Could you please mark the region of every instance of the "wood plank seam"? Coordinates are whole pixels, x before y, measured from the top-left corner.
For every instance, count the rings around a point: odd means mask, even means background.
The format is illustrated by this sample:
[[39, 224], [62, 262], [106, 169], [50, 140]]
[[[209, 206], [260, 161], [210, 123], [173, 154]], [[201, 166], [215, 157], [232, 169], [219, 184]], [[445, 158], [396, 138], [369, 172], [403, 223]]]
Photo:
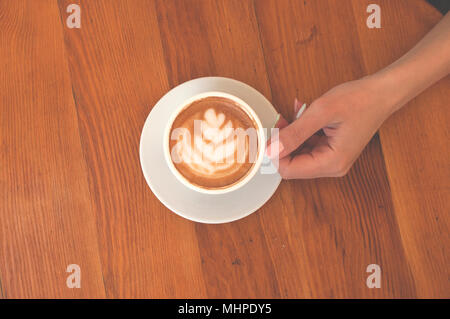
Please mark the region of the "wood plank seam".
[[[371, 258], [379, 258], [381, 262], [385, 262], [390, 266], [394, 265], [390, 261], [386, 261], [386, 253], [389, 257], [389, 254], [383, 246], [383, 240], [380, 241], [378, 237], [378, 231], [374, 223], [387, 221], [389, 225], [381, 227], [384, 229], [389, 229], [391, 235], [395, 238], [399, 227], [397, 222], [393, 218], [382, 215], [381, 210], [388, 212], [393, 212], [393, 206], [392, 199], [391, 195], [386, 193], [390, 190], [390, 186], [386, 178], [386, 165], [384, 161], [380, 159], [378, 163], [378, 169], [377, 166], [371, 159], [370, 154], [376, 154], [377, 152], [378, 156], [382, 156], [381, 151], [381, 146], [378, 134], [375, 134], [370, 143], [368, 148], [362, 153], [362, 158], [358, 162], [354, 169], [358, 168], [364, 172], [365, 169], [369, 169], [366, 182], [370, 182], [374, 178], [377, 182], [377, 186], [382, 188], [371, 190], [364, 187], [365, 192], [361, 194], [356, 193], [354, 187], [349, 187], [348, 191], [347, 191], [349, 199], [355, 200], [353, 209], [357, 212], [365, 211], [370, 208], [375, 213], [372, 217], [370, 214], [365, 214], [365, 217], [359, 219], [359, 232], [361, 232], [360, 237], [366, 240], [369, 251], [368, 255], [373, 257]], [[304, 29], [305, 33], [299, 32], [299, 26], [297, 31], [300, 39], [296, 42], [301, 44], [310, 43], [315, 36], [316, 35], [321, 35], [320, 31], [313, 22], [318, 17], [310, 16], [309, 23], [305, 23], [303, 27], [311, 27], [308, 29]], [[261, 25], [260, 29], [260, 33], [263, 41], [263, 45], [266, 44], [266, 47], [264, 53], [266, 59], [269, 63], [272, 58], [270, 54], [271, 48], [270, 44], [267, 46], [271, 42], [264, 43], [266, 41], [265, 37], [265, 33], [271, 28], [266, 26], [266, 28], [264, 28], [264, 15], [260, 14], [264, 12], [264, 8], [261, 7], [261, 2], [254, 2], [256, 8], [255, 8], [258, 13], [258, 21]], [[356, 183], [356, 185], [365, 181], [358, 178], [355, 178], [354, 171], [352, 172], [346, 178], [342, 179], [336, 181], [336, 187], [340, 186], [346, 186], [342, 191], [345, 195], [345, 191], [348, 185], [346, 184], [342, 185], [342, 183], [352, 180], [350, 186]], [[344, 80], [348, 81], [358, 77], [361, 77], [364, 73], [364, 69], [363, 64], [359, 60], [358, 67], [354, 65], [352, 77], [348, 76]], [[318, 212], [328, 208], [324, 207], [316, 208], [316, 202], [321, 203], [320, 195], [319, 195], [309, 204], [315, 207], [312, 211], [316, 218], [320, 218]], [[403, 295], [407, 289], [392, 290], [396, 285], [392, 286], [390, 282], [387, 286], [391, 286], [390, 289], [394, 295], [398, 294]], [[410, 273], [407, 269], [401, 271], [405, 274], [404, 276], [396, 277], [395, 276], [396, 280], [402, 279], [406, 280], [410, 283], [410, 280], [408, 279], [413, 277], [406, 275]], [[279, 44], [277, 41], [272, 47], [280, 48], [284, 48], [286, 46], [281, 39]], [[274, 97], [277, 101], [278, 99], [282, 100], [286, 98], [286, 93], [291, 95], [293, 90], [290, 92], [284, 92], [283, 95], [285, 96], [280, 96]], [[289, 3], [290, 4], [295, 2], [279, 2], [281, 3], [280, 7], [289, 7]], [[317, 14], [317, 9], [320, 8], [316, 6], [311, 10], [310, 8], [310, 14]], [[415, 295], [416, 289], [410, 284], [411, 289], [411, 296]], [[271, 86], [280, 89], [278, 82], [273, 82]], [[382, 205], [377, 208], [377, 204], [376, 200], [381, 200], [383, 201]], [[359, 54], [360, 52], [357, 47], [350, 47], [355, 52]], [[338, 82], [330, 83], [329, 88], [342, 82], [342, 76], [341, 78], [341, 82], [337, 83]], [[296, 31], [292, 31], [294, 34], [290, 34], [290, 38], [294, 40], [295, 32]], [[403, 254], [404, 249], [398, 249], [397, 253]], [[273, 60], [281, 63], [279, 59], [282, 54], [278, 54], [278, 60]], [[364, 203], [367, 198], [371, 199], [370, 203]], [[290, 47], [285, 50], [294, 50], [293, 45]], [[398, 268], [393, 276], [399, 275]], [[327, 38], [322, 35], [322, 40], [327, 41]], [[312, 101], [315, 97], [313, 96], [308, 96]], [[315, 94], [322, 93], [318, 89]], [[348, 226], [350, 225], [344, 222], [343, 226]], [[347, 28], [353, 28], [348, 23]], [[364, 195], [369, 195], [366, 199], [364, 199]], [[324, 30], [327, 31], [333, 34], [330, 30], [326, 29]], [[279, 68], [286, 67], [284, 64], [283, 66], [279, 66]], [[288, 106], [289, 101], [283, 106]], [[291, 109], [288, 107], [288, 115]], [[287, 12], [282, 12], [278, 14], [280, 15]], [[265, 18], [269, 20], [269, 16], [266, 16]], [[331, 71], [324, 67], [326, 71]], [[269, 74], [269, 77], [273, 77], [273, 75]], [[302, 5], [297, 6], [301, 9]], [[289, 68], [286, 68], [286, 69], [289, 73]], [[405, 263], [405, 268], [407, 267], [406, 261]], [[295, 28], [294, 24], [291, 28]], [[276, 75], [273, 79], [277, 79]], [[374, 195], [370, 195], [373, 191]], [[333, 235], [337, 235], [336, 231]], [[304, 3], [305, 7], [308, 4]], [[292, 82], [292, 75], [290, 79]], [[274, 19], [274, 16], [270, 17]], [[277, 90], [273, 91], [277, 93]], [[337, 223], [340, 225], [343, 223]], [[292, 11], [292, 8], [289, 9]], [[310, 72], [315, 73], [309, 70]], [[388, 214], [392, 215], [393, 213]], [[400, 239], [397, 241], [400, 242]], [[287, 83], [289, 84], [289, 80]], [[283, 53], [287, 54], [286, 52]], [[285, 85], [286, 83], [282, 84]]]
[[[399, 209], [401, 212], [401, 206], [398, 205], [398, 199], [395, 198], [398, 187], [395, 187], [395, 178], [400, 176], [392, 176], [392, 168], [389, 168], [389, 155], [387, 158], [383, 152], [390, 149], [386, 147], [386, 143], [389, 144], [386, 133], [382, 134], [387, 131], [390, 124], [386, 123], [381, 126], [377, 133], [379, 135], [380, 145], [380, 150], [382, 157], [388, 183], [389, 187], [389, 193], [394, 209], [393, 220], [398, 230], [400, 238], [400, 243], [401, 247], [399, 247], [404, 255], [407, 269], [410, 273], [413, 279], [413, 285], [417, 298], [423, 297], [423, 293], [420, 288], [420, 274], [414, 265], [414, 257], [408, 250], [408, 240], [407, 238], [409, 234], [405, 231], [401, 221], [402, 215], [399, 215]], [[398, 50], [397, 54], [383, 61], [383, 64], [379, 65], [375, 68], [373, 63], [367, 55], [363, 56], [363, 68], [366, 73], [376, 72], [379, 68], [389, 64], [399, 57], [413, 46], [415, 44], [411, 42], [408, 46], [404, 44], [399, 47], [391, 47], [390, 50]], [[368, 35], [363, 32], [364, 28], [360, 29], [359, 27], [356, 28], [358, 35], [358, 44], [363, 52], [363, 45], [362, 38]], [[352, 6], [353, 14], [355, 17], [357, 6], [355, 3]], [[423, 0], [423, 5], [433, 10], [431, 5]], [[407, 103], [414, 104], [416, 98]], [[403, 32], [401, 28], [396, 32]], [[408, 112], [407, 110], [403, 110], [399, 112]], [[386, 122], [394, 120], [389, 118]], [[391, 116], [393, 117], [398, 116], [398, 114]], [[410, 41], [403, 41], [407, 43]], [[406, 108], [410, 107], [406, 105]], [[425, 296], [430, 297], [430, 295]]]
[[6, 294], [3, 289], [2, 283], [2, 279], [1, 279], [2, 277], [0, 272], [0, 299], [6, 299]]
[[[164, 15], [161, 14], [162, 9], [158, 8], [158, 4], [163, 7], [160, 2], [157, 2], [157, 16], [158, 24], [164, 57], [169, 86], [173, 87], [181, 83], [179, 78], [176, 77], [181, 75], [173, 70], [175, 69], [170, 63], [170, 57], [171, 47], [163, 40], [168, 36], [164, 37]], [[209, 72], [199, 72], [206, 75], [213, 73], [219, 75], [224, 71], [215, 62], [211, 52], [207, 52], [209, 63]], [[255, 19], [255, 24], [257, 35], [259, 41], [258, 48], [262, 49], [259, 37], [259, 27], [256, 19], [256, 15], [254, 15]], [[281, 288], [278, 282], [277, 276], [275, 276], [275, 283], [276, 291], [281, 295]], [[264, 71], [266, 78], [270, 93], [271, 95], [271, 89], [269, 84], [265, 61], [264, 61]], [[273, 256], [270, 256], [270, 267], [275, 270], [276, 266]], [[262, 235], [263, 245], [267, 247], [268, 245], [268, 240], [264, 232]], [[204, 226], [196, 226], [197, 235], [198, 234], [205, 230]], [[202, 268], [204, 273], [208, 273], [208, 269], [202, 262]], [[190, 76], [184, 78], [184, 80], [190, 80], [193, 78], [191, 73]], [[197, 244], [201, 250], [201, 240], [197, 240]], [[261, 226], [261, 217], [257, 215], [258, 222]], [[249, 8], [249, 12], [254, 12], [254, 7]], [[253, 1], [248, 1], [246, 4], [253, 5]], [[263, 53], [261, 58], [264, 58]], [[241, 265], [240, 264], [232, 264], [234, 265]], [[231, 77], [234, 77], [232, 73]]]
[[[261, 30], [259, 19], [258, 15], [256, 11], [255, 0], [253, 0], [252, 3], [253, 11], [258, 31], [258, 39], [263, 58], [265, 70], [265, 76], [269, 87], [270, 93], [270, 97], [266, 97], [272, 102], [273, 96], [273, 90], [271, 80], [268, 71], [268, 65], [266, 55], [266, 51], [264, 48], [264, 43], [262, 39]], [[274, 267], [277, 285], [280, 293], [280, 297], [284, 295], [283, 288], [280, 284], [280, 280], [278, 277], [278, 273], [275, 260], [274, 259], [275, 257], [273, 253], [268, 253]], [[263, 232], [264, 237], [267, 245], [269, 246], [267, 237], [265, 232]], [[289, 192], [291, 195], [293, 191], [289, 183]], [[291, 196], [292, 207], [294, 206], [294, 202]], [[280, 113], [278, 109], [276, 107], [276, 112]], [[261, 221], [262, 227], [265, 224]]]
[[[190, 236], [191, 224], [172, 214], [166, 214], [167, 209], [153, 195], [145, 182], [139, 165], [138, 148], [139, 135], [150, 107], [169, 90], [164, 67], [155, 17], [152, 0], [129, 3], [125, 1], [117, 1], [117, 7], [107, 5], [107, 1], [85, 3], [86, 21], [82, 30], [64, 29], [65, 40], [75, 97], [78, 103], [81, 137], [88, 166], [89, 187], [94, 199], [97, 229], [105, 287], [108, 298], [132, 296], [139, 298], [181, 296], [189, 290], [191, 297], [203, 292], [195, 285], [191, 285], [190, 278], [201, 278], [200, 267], [189, 252], [196, 242], [187, 240], [187, 246], [174, 244], [183, 241], [177, 236], [170, 236], [165, 234], [175, 234], [178, 224], [185, 235]], [[60, 5], [61, 16], [65, 16], [65, 7], [70, 0]], [[118, 125], [110, 126], [111, 121], [120, 119], [125, 121]], [[104, 71], [103, 77], [108, 81], [103, 82], [96, 76]], [[127, 156], [124, 161], [120, 155], [125, 149]], [[151, 228], [158, 222], [163, 223], [163, 227]], [[111, 161], [111, 166], [106, 165], [113, 156], [118, 161]], [[160, 246], [155, 247], [154, 242], [165, 242]], [[138, 36], [144, 28], [144, 39]], [[183, 283], [190, 284], [184, 292]], [[110, 103], [115, 106], [108, 110]], [[142, 255], [143, 250], [150, 253]], [[187, 266], [181, 263], [187, 260]], [[134, 92], [131, 96], [126, 92]]]
[[167, 49], [165, 44], [163, 40], [163, 36], [161, 28], [161, 20], [157, 7], [156, 1], [153, 1], [153, 9], [155, 12], [159, 37], [160, 46], [163, 52], [164, 68], [166, 76], [167, 83], [170, 89], [176, 86], [177, 85], [173, 85], [174, 81], [171, 77], [173, 72], [169, 72], [169, 60], [168, 62], [169, 57], [167, 53]]
[[[262, 40], [261, 34], [261, 30], [258, 16], [256, 12], [255, 3], [256, 0], [253, 0], [252, 3], [253, 13], [255, 17], [257, 27], [258, 31], [258, 39], [263, 58], [265, 69], [265, 75], [270, 91], [270, 97], [266, 97], [271, 101], [272, 101], [273, 95], [273, 91], [269, 75], [267, 69], [268, 71], [267, 61], [265, 52], [264, 48], [264, 44]], [[279, 113], [278, 109], [275, 110]]]
[[[264, 49], [264, 45], [261, 36], [261, 30], [258, 17], [256, 11], [255, 4], [255, 0], [253, 0], [251, 3], [256, 25], [258, 32], [258, 39], [260, 49], [262, 54], [264, 65], [264, 75], [266, 79], [269, 88], [270, 96], [265, 98], [272, 102], [273, 91], [269, 75], [267, 70], [268, 70], [266, 57]], [[274, 254], [270, 253], [270, 249], [268, 254], [272, 264], [274, 270], [275, 276], [276, 285], [281, 296], [283, 296], [283, 288], [280, 284], [280, 280], [276, 265], [277, 265]], [[263, 231], [263, 237], [265, 241], [265, 245], [269, 248], [269, 240], [265, 231]], [[258, 217], [259, 221], [262, 228], [264, 229], [264, 225], [263, 220], [260, 215]], [[279, 113], [278, 109], [275, 110]]]
[[[392, 196], [391, 180], [387, 170], [386, 161], [383, 150], [381, 137], [378, 130], [376, 133], [379, 143], [378, 142], [379, 147], [379, 151], [381, 155], [383, 162], [383, 167], [387, 182], [387, 185], [389, 188], [388, 192], [391, 203], [394, 209], [393, 220], [400, 236], [400, 242], [401, 246], [400, 248], [404, 255], [406, 260], [406, 265], [409, 271], [414, 279], [414, 274], [412, 271], [409, 258], [405, 249], [404, 244], [402, 233], [398, 223], [397, 214], [395, 214], [395, 209], [394, 200]], [[416, 295], [417, 297], [417, 292], [415, 282], [413, 280], [412, 284], [414, 287]], [[358, 39], [358, 43], [361, 49], [362, 50], [360, 37]], [[354, 11], [354, 7], [353, 8]]]
[[[159, 10], [158, 9], [158, 3], [156, 1], [152, 1], [153, 7], [152, 9], [154, 10], [156, 19], [156, 26], [158, 29], [159, 39], [158, 39], [162, 53], [163, 57], [164, 65], [164, 69], [166, 77], [166, 82], [169, 90], [181, 83], [175, 83], [173, 76], [173, 72], [169, 72], [170, 68], [169, 54], [168, 53], [169, 49], [163, 40], [163, 35], [161, 25], [162, 23]], [[201, 252], [199, 253], [201, 261], [200, 262], [201, 272], [205, 272], [204, 262]], [[201, 247], [199, 242], [198, 235], [194, 236], [196, 242], [195, 245], [199, 252], [201, 251]], [[209, 296], [207, 291], [204, 276], [201, 280], [205, 286], [206, 296]], [[197, 231], [194, 226], [194, 232], [197, 233]]]
[[[61, 29], [61, 36], [64, 42], [64, 55], [66, 63], [66, 70], [69, 74], [72, 96], [77, 117], [77, 129], [83, 157], [84, 166], [87, 167], [86, 151], [84, 146], [85, 144], [82, 139], [82, 135], [80, 129], [80, 117], [78, 107], [78, 102], [76, 94], [73, 85], [72, 74], [71, 70], [69, 66], [69, 62], [66, 45], [65, 37], [63, 28], [65, 27], [64, 18], [61, 13], [61, 10], [57, 10], [61, 21], [62, 28]], [[102, 279], [103, 289], [105, 296], [108, 296], [105, 283], [103, 271], [103, 265], [99, 249], [100, 245], [97, 226], [95, 228], [96, 240], [97, 252], [97, 256], [100, 267], [100, 271]], [[90, 199], [94, 198], [89, 186], [87, 189]], [[89, 185], [89, 178], [90, 177], [86, 176], [86, 181]], [[59, 7], [58, 1], [56, 0], [57, 4], [57, 7]]]
[[[396, 212], [395, 207], [394, 199], [392, 195], [391, 179], [388, 173], [385, 156], [383, 151], [382, 142], [380, 134], [378, 129], [375, 135], [376, 135], [378, 139], [379, 151], [381, 155], [383, 166], [384, 171], [387, 182], [389, 198], [392, 206], [394, 210], [392, 215], [393, 221], [400, 237], [400, 246], [399, 248], [405, 258], [406, 266], [408, 273], [412, 276], [413, 280], [411, 283], [413, 290], [414, 298], [418, 298], [417, 286], [416, 285], [415, 275], [411, 266], [411, 262], [406, 250], [401, 229], [399, 223]], [[361, 39], [362, 38], [358, 37], [358, 43], [362, 51], [361, 41], [360, 43]], [[354, 8], [352, 5], [352, 9], [354, 13]]]
[[[85, 163], [86, 167], [87, 165], [86, 153], [85, 149], [84, 144], [80, 130], [80, 118], [78, 110], [78, 104], [76, 94], [74, 89], [72, 80], [72, 76], [70, 75], [71, 87], [72, 92], [72, 96], [74, 103], [77, 116], [77, 122], [80, 141], [81, 146], [83, 155], [83, 159]], [[100, 245], [97, 226], [96, 228], [95, 226], [96, 231], [96, 235], [97, 251], [98, 252], [97, 256], [99, 261], [101, 277], [105, 296], [109, 296], [106, 290], [106, 286], [104, 278], [103, 269], [103, 265], [99, 249]], [[88, 191], [90, 198], [93, 198], [90, 187], [88, 187]], [[67, 62], [68, 60], [65, 44], [64, 47], [64, 52], [66, 59]], [[69, 75], [71, 71], [69, 67], [68, 69]], [[87, 178], [87, 183], [89, 183], [89, 178]]]
[[[406, 264], [407, 269], [410, 275], [414, 278], [414, 274], [411, 267], [409, 258], [405, 248], [402, 234], [397, 217], [392, 192], [391, 182], [387, 167], [386, 160], [384, 155], [380, 133], [380, 129], [378, 129], [374, 135], [371, 140], [373, 141], [375, 138], [378, 142], [376, 144], [382, 160], [382, 168], [387, 183], [388, 191], [387, 189], [388, 198], [393, 209], [392, 219], [395, 224], [394, 226], [397, 230], [400, 237], [400, 247], [399, 248], [405, 258]], [[364, 50], [361, 41], [361, 35], [358, 28], [355, 25], [358, 36], [357, 43], [360, 53], [364, 52]], [[365, 56], [363, 54], [361, 62], [361, 69], [364, 73], [364, 76], [368, 75]], [[415, 279], [411, 283], [415, 297], [417, 298], [417, 289]], [[352, 5], [351, 10], [353, 18], [353, 21], [357, 22], [356, 14], [354, 5]], [[380, 257], [383, 254], [379, 253]], [[380, 247], [377, 248], [381, 249]]]

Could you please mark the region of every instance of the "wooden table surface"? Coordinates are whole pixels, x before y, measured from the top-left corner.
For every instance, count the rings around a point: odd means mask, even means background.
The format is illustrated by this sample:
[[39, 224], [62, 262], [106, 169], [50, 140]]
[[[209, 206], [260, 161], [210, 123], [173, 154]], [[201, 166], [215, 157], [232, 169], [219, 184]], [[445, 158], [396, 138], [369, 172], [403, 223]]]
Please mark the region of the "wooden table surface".
[[[63, 0], [0, 0], [0, 298], [72, 297], [143, 298], [189, 298], [236, 297], [311, 298], [450, 297], [449, 246], [450, 153], [449, 148], [449, 76], [421, 94], [384, 124], [346, 177], [333, 179], [283, 181], [274, 196], [257, 213], [236, 222], [220, 225], [197, 224], [177, 216], [162, 205], [145, 183], [139, 160], [139, 140], [143, 124], [153, 105], [169, 90], [184, 81], [203, 76], [226, 76], [242, 81], [262, 92], [285, 117], [292, 117], [294, 96], [309, 103], [337, 84], [372, 73], [400, 57], [443, 17], [423, 0], [380, 0], [382, 29], [366, 28], [368, 0], [297, 0], [169, 0]], [[81, 29], [69, 29], [66, 24], [68, 4], [81, 2]], [[81, 268], [81, 289], [66, 287], [67, 265], [78, 264]], [[368, 264], [381, 265], [381, 288], [370, 289], [366, 286]]]

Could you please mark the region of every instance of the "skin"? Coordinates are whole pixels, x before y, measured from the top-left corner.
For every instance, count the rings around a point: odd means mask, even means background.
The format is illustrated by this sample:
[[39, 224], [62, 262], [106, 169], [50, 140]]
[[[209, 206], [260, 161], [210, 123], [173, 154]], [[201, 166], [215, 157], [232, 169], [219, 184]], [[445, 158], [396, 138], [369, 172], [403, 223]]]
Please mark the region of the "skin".
[[[300, 118], [291, 123], [281, 117], [274, 126], [280, 128], [279, 133], [269, 141], [266, 153], [278, 168], [280, 175], [286, 179], [299, 179], [325, 177], [340, 177], [345, 175], [378, 129], [389, 116], [427, 88], [450, 73], [450, 13], [448, 13], [415, 47], [394, 63], [376, 73], [354, 81], [344, 83], [332, 89], [314, 101], [305, 111]], [[298, 111], [301, 104], [295, 99], [294, 112]]]

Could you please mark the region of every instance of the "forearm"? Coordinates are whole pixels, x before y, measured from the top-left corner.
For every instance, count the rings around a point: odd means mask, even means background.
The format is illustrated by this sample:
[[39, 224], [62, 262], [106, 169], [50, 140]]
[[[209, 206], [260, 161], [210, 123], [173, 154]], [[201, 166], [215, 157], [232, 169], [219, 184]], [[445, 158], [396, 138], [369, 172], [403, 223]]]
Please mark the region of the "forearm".
[[410, 100], [427, 88], [450, 73], [450, 12], [416, 45], [416, 46], [398, 60], [382, 70], [371, 76], [379, 86], [378, 91], [383, 97], [391, 112], [395, 112]]

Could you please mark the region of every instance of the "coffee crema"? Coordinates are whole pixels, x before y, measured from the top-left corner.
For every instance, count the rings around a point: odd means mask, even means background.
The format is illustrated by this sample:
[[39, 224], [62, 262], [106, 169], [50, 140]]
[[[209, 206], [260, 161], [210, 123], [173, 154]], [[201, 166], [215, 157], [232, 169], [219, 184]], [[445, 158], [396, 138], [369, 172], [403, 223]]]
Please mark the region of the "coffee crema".
[[183, 109], [175, 119], [170, 130], [170, 137], [169, 146], [172, 162], [180, 174], [191, 184], [208, 189], [219, 189], [229, 187], [239, 182], [249, 173], [258, 156], [258, 142], [257, 126], [255, 122], [239, 104], [232, 100], [224, 97], [212, 96], [194, 101]]

